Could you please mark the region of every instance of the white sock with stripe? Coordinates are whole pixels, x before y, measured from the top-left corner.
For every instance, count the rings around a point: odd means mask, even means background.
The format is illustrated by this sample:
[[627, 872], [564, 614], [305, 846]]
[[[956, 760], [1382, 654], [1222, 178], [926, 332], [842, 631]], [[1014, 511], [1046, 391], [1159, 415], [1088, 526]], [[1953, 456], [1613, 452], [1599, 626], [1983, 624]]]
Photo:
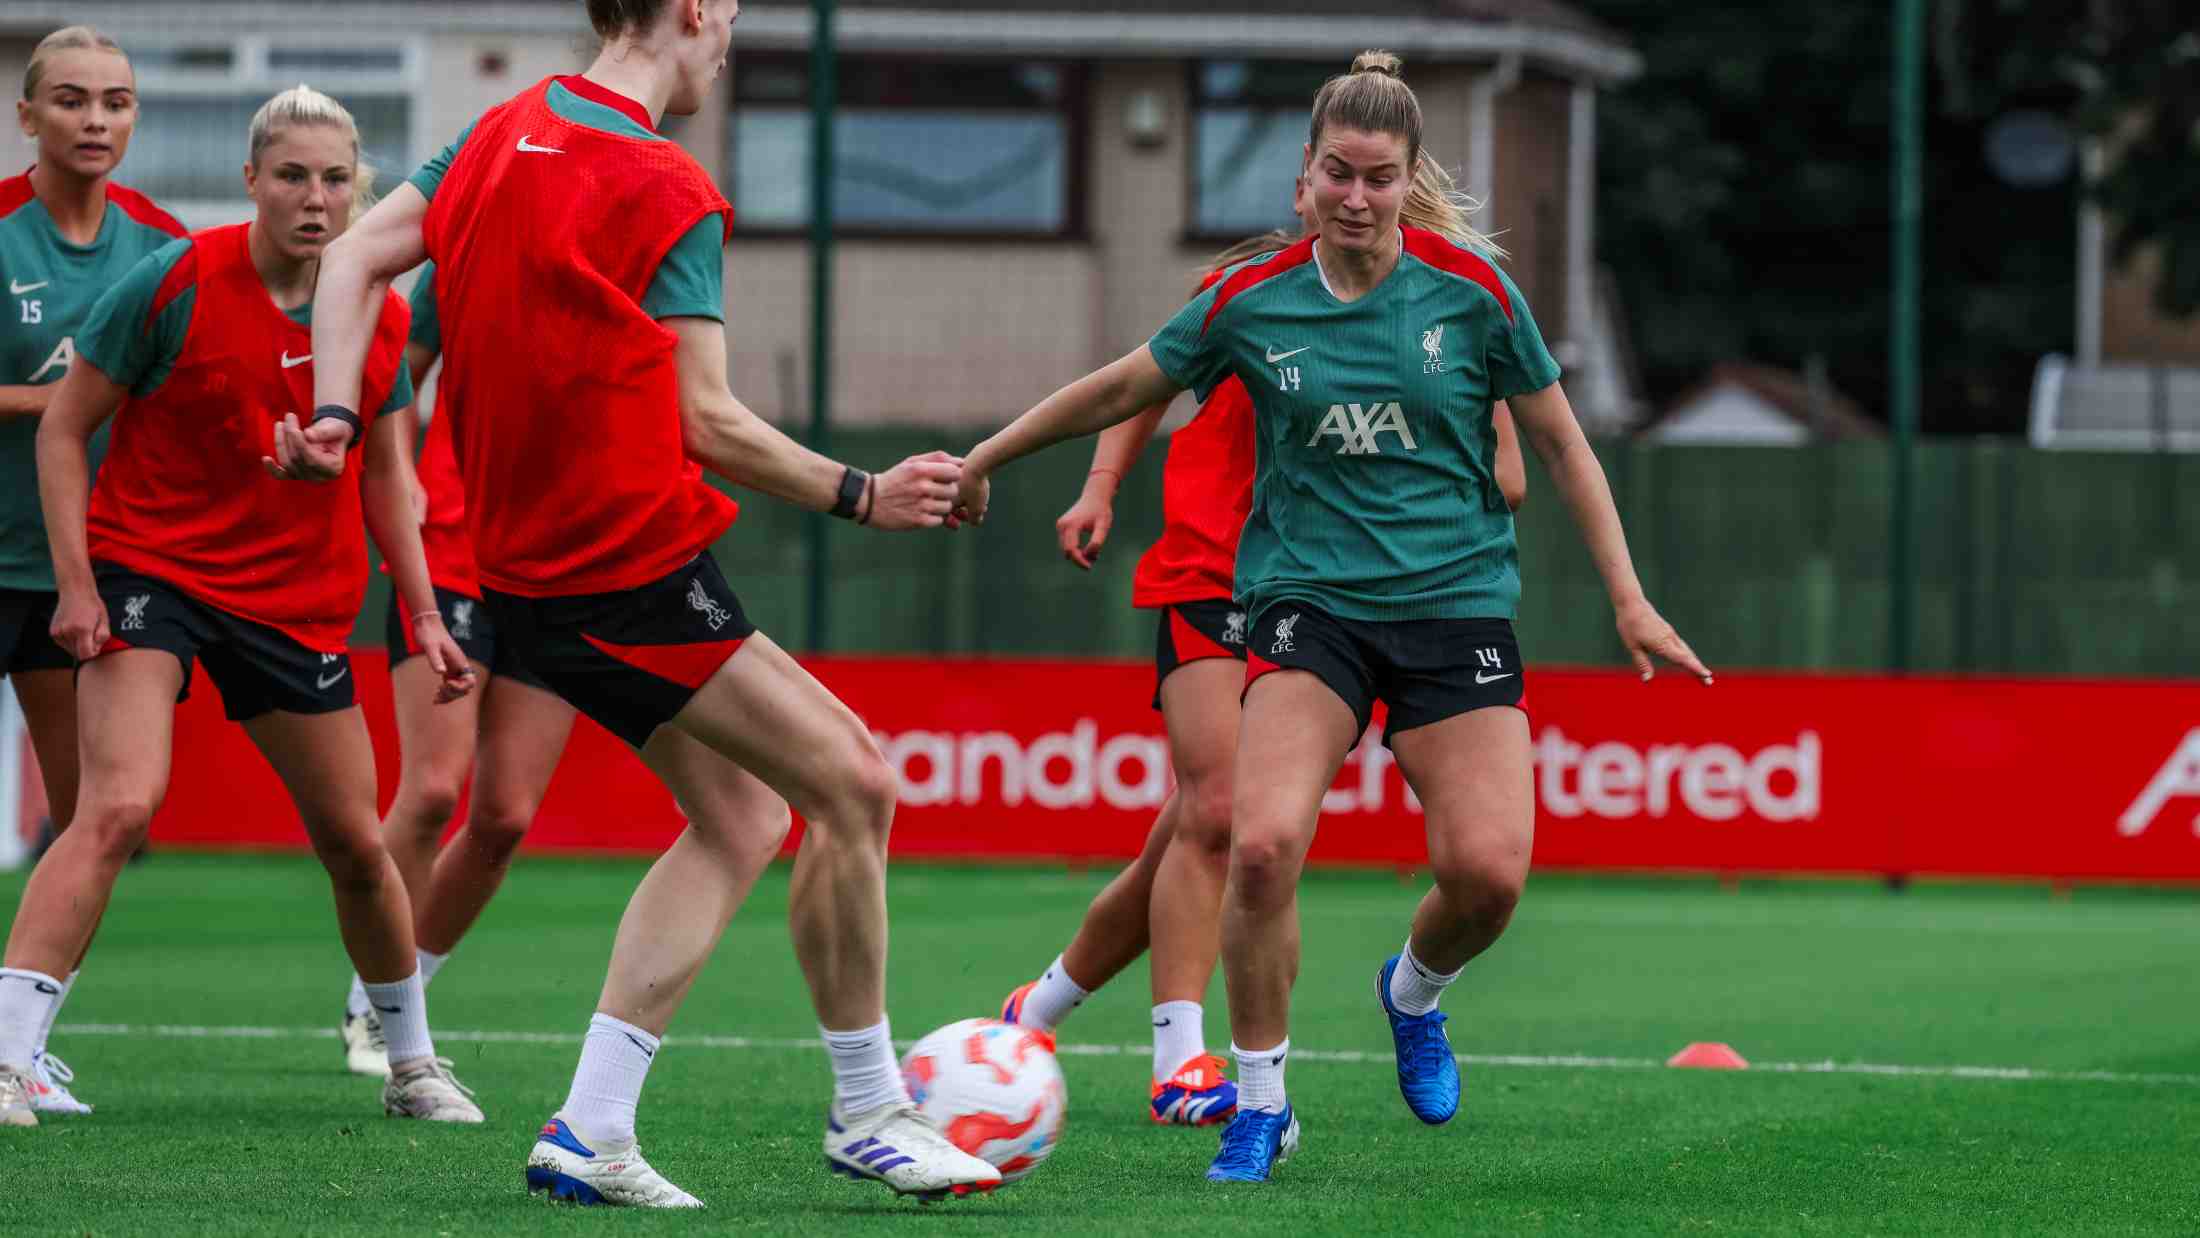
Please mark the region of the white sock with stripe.
[[394, 1067], [434, 1056], [434, 1048], [427, 1021], [423, 979], [419, 970], [399, 981], [380, 984], [368, 982], [362, 985], [381, 1023], [390, 1063]]
[[1443, 991], [1458, 979], [1464, 969], [1445, 974], [1434, 972], [1414, 956], [1410, 935], [1402, 949], [1399, 963], [1393, 970], [1388, 987], [1390, 1003], [1399, 1013], [1413, 1016], [1426, 1015], [1435, 1009]]
[[1199, 1002], [1177, 1000], [1152, 1006], [1153, 1044], [1152, 1078], [1156, 1084], [1166, 1081], [1191, 1060], [1204, 1054], [1203, 1007]]
[[1018, 1020], [1021, 1025], [1051, 1032], [1091, 994], [1068, 976], [1062, 957], [1058, 955], [1027, 994]]
[[49, 1025], [49, 1012], [57, 1007], [64, 988], [63, 982], [49, 975], [27, 969], [0, 968], [0, 1065], [28, 1071], [39, 1048], [41, 1030]]
[[[415, 951], [423, 986], [431, 982], [441, 967], [450, 958], [450, 953], [438, 954], [422, 949]], [[367, 1014], [370, 1007], [363, 981], [355, 972], [347, 999], [346, 1016], [362, 1017]]]
[[907, 1103], [910, 1099], [891, 1041], [889, 1022], [883, 1018], [871, 1027], [839, 1032], [820, 1026], [820, 1032], [829, 1053], [835, 1080], [835, 1102], [841, 1114], [850, 1117], [868, 1113], [884, 1105]]
[[1280, 1113], [1288, 1106], [1284, 1080], [1290, 1041], [1286, 1039], [1275, 1047], [1256, 1051], [1248, 1051], [1233, 1044], [1232, 1051], [1239, 1068], [1239, 1108]]
[[72, 971], [62, 983], [60, 995], [55, 998], [46, 1012], [38, 1034], [34, 1054], [43, 1054], [46, 1050], [48, 1041], [61, 1009], [67, 1000], [80, 974], [79, 970]]
[[577, 1137], [593, 1151], [601, 1155], [608, 1148], [622, 1148], [635, 1142], [637, 1105], [650, 1067], [661, 1044], [660, 1038], [639, 1027], [600, 1012], [592, 1017], [568, 1096], [559, 1112]]

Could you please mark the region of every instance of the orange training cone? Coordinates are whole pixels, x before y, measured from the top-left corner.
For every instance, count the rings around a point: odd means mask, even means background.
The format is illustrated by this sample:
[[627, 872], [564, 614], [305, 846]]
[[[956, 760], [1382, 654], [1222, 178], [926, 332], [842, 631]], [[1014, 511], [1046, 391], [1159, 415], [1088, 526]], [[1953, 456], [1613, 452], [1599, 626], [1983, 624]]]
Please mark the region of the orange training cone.
[[1719, 1042], [1696, 1042], [1689, 1045], [1667, 1060], [1668, 1067], [1722, 1070], [1739, 1070], [1747, 1068], [1748, 1062], [1729, 1045]]

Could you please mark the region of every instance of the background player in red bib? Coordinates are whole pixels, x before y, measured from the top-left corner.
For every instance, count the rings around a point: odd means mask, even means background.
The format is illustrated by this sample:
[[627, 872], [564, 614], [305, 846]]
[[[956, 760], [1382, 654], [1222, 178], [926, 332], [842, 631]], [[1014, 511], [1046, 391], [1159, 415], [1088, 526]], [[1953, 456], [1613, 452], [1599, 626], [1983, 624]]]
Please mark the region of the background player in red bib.
[[1393, 1033], [1401, 1094], [1415, 1115], [1434, 1125], [1455, 1115], [1461, 1088], [1437, 998], [1508, 925], [1527, 873], [1533, 822], [1527, 722], [1519, 648], [1511, 626], [1520, 587], [1512, 522], [1495, 483], [1493, 407], [1507, 400], [1582, 531], [1614, 605], [1617, 632], [1646, 679], [1658, 655], [1710, 681], [1710, 673], [1644, 597], [1601, 469], [1581, 433], [1526, 303], [1499, 267], [1437, 233], [1400, 225], [1400, 207], [1421, 160], [1421, 107], [1388, 54], [1366, 53], [1315, 97], [1304, 167], [1320, 234], [1242, 265], [1187, 306], [1145, 346], [1054, 394], [969, 454], [958, 500], [962, 515], [982, 518], [992, 469], [1063, 438], [1116, 424], [1188, 387], [1204, 392], [1234, 374], [1256, 404], [1257, 466], [1253, 505], [1239, 544], [1233, 593], [1253, 617], [1232, 809], [1232, 840], [1221, 933], [1241, 1102], [1206, 1176], [1221, 1181], [1262, 1181], [1297, 1145], [1301, 1127], [1284, 1089], [1290, 998], [1298, 967], [1297, 882], [1325, 794], [1379, 700], [1390, 706], [1385, 740], [1422, 803], [1436, 884], [1416, 909], [1405, 948], [1379, 966], [1376, 1000]]
[[[184, 232], [181, 225], [146, 198], [109, 179], [129, 148], [139, 109], [131, 65], [111, 38], [80, 25], [57, 31], [38, 42], [26, 70], [17, 120], [38, 151], [31, 171], [0, 181], [0, 277], [7, 285], [6, 326], [0, 333], [0, 674], [10, 678], [24, 712], [55, 828], [66, 829], [74, 809], [79, 775], [73, 659], [48, 632], [58, 597], [36, 481], [35, 434], [41, 417], [73, 359], [76, 336], [97, 299], [139, 260]], [[74, 1072], [46, 1051], [46, 1037], [78, 975], [73, 959], [33, 1050], [32, 1109], [73, 1115], [91, 1111], [67, 1091]], [[105, 444], [103, 435], [93, 446], [94, 465]]]
[[[1203, 1000], [1217, 960], [1221, 897], [1228, 865], [1230, 809], [1246, 650], [1247, 616], [1230, 597], [1238, 539], [1249, 512], [1254, 477], [1254, 409], [1242, 383], [1233, 376], [1217, 386], [1191, 422], [1171, 437], [1164, 483], [1165, 531], [1138, 563], [1132, 603], [1158, 611], [1155, 703], [1164, 715], [1177, 787], [1158, 815], [1141, 855], [1094, 898], [1070, 943], [1039, 978], [1015, 990], [1004, 1003], [1002, 1018], [1050, 1031], [1151, 946], [1153, 1057], [1148, 1111], [1156, 1124], [1207, 1125], [1226, 1121], [1236, 1110], [1237, 1093], [1221, 1057], [1206, 1053]], [[1088, 571], [1107, 541], [1116, 489], [1150, 439], [1167, 408], [1159, 405], [1100, 434], [1083, 494], [1055, 524], [1062, 553]], [[1436, 161], [1424, 159], [1401, 212], [1406, 222], [1496, 255], [1503, 252], [1466, 223], [1471, 208]], [[1198, 291], [1209, 289], [1229, 268], [1261, 254], [1279, 251], [1318, 229], [1302, 176], [1294, 182], [1294, 205], [1303, 229], [1248, 239], [1216, 256]], [[1516, 511], [1526, 495], [1524, 463], [1508, 411], [1500, 401], [1492, 413], [1497, 439], [1494, 472], [1507, 506]]]
[[[438, 704], [440, 677], [422, 652], [402, 591], [390, 593], [386, 634], [401, 761], [398, 788], [382, 822], [382, 837], [405, 883], [413, 907], [421, 976], [429, 984], [501, 886], [512, 856], [536, 815], [571, 730], [575, 711], [522, 665], [486, 608], [465, 523], [465, 498], [453, 450], [450, 417], [432, 418], [419, 459], [416, 490], [428, 572], [446, 628], [472, 665], [481, 689], [456, 703]], [[386, 1076], [389, 1064], [379, 1021], [359, 976], [353, 975], [339, 1031], [348, 1067], [355, 1073]], [[408, 298], [412, 314], [404, 361], [417, 393], [441, 354], [442, 342], [433, 265], [421, 271]], [[468, 819], [446, 844], [441, 840], [472, 772]], [[422, 402], [417, 401], [394, 418], [415, 419]], [[419, 438], [408, 424], [402, 436], [408, 444]]]
[[[630, 901], [568, 1100], [542, 1131], [525, 1169], [528, 1186], [570, 1200], [682, 1207], [699, 1202], [651, 1170], [634, 1145], [636, 1104], [660, 1037], [731, 915], [783, 837], [790, 802], [808, 823], [792, 876], [792, 933], [836, 1079], [822, 1147], [834, 1170], [928, 1197], [993, 1187], [998, 1171], [953, 1145], [909, 1104], [884, 1015], [885, 853], [897, 782], [863, 723], [746, 618], [708, 550], [736, 512], [697, 467], [810, 508], [894, 530], [944, 525], [960, 463], [939, 452], [873, 476], [806, 451], [750, 412], [727, 390], [720, 257], [730, 210], [705, 171], [655, 129], [660, 117], [702, 108], [729, 49], [736, 0], [589, 0], [585, 8], [606, 46], [584, 76], [548, 79], [487, 113], [333, 248], [322, 277], [317, 404], [354, 409], [375, 295], [394, 276], [432, 256], [447, 349], [438, 402], [453, 424], [485, 602], [527, 666], [563, 697], [632, 745], [687, 809], [691, 822]], [[341, 469], [334, 426], [282, 439], [283, 459], [318, 474]]]
[[[472, 672], [434, 614], [408, 492], [390, 468], [332, 485], [302, 485], [271, 478], [275, 419], [311, 392], [310, 318], [316, 264], [365, 191], [353, 118], [329, 97], [302, 86], [274, 97], [253, 117], [245, 179], [257, 217], [173, 242], [141, 262], [96, 305], [39, 435], [41, 491], [61, 594], [52, 632], [77, 659], [84, 778], [76, 822], [44, 858], [25, 888], [8, 946], [0, 993], [0, 1118], [30, 1124], [20, 1101], [33, 1030], [60, 989], [54, 977], [89, 944], [124, 862], [142, 841], [167, 784], [175, 709], [200, 665], [289, 791], [331, 880], [341, 934], [388, 1031], [393, 1073], [382, 1094], [389, 1115], [478, 1124], [483, 1116], [432, 1048], [405, 890], [376, 832], [374, 762], [344, 646], [363, 599], [367, 564], [363, 522], [372, 524], [400, 588], [415, 600], [421, 639], [452, 697], [470, 689]], [[376, 317], [366, 375], [370, 410], [393, 412], [411, 399], [400, 355], [407, 317], [402, 301], [386, 295]], [[92, 489], [86, 444], [113, 415], [113, 449]], [[399, 422], [377, 421], [368, 450], [379, 455], [404, 450]]]

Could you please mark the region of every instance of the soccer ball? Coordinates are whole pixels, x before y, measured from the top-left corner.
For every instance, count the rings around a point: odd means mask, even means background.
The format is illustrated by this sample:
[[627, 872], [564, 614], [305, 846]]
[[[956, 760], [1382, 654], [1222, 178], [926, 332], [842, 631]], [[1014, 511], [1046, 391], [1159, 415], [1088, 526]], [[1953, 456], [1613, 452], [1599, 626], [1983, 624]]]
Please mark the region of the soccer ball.
[[991, 1019], [971, 1018], [942, 1027], [917, 1042], [902, 1059], [903, 1075], [916, 1106], [961, 1150], [990, 1162], [1001, 1171], [1003, 1185], [1023, 1179], [1052, 1153], [1066, 1115], [1066, 1086], [1049, 1036], [1034, 1030]]

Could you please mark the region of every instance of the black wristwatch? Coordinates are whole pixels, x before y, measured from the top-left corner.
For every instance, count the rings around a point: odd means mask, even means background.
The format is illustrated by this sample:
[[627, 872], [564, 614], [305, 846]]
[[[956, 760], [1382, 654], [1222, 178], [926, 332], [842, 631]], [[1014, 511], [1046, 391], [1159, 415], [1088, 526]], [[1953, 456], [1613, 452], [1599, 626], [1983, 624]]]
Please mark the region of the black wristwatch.
[[853, 466], [846, 466], [843, 477], [840, 482], [837, 499], [829, 514], [839, 518], [852, 520], [857, 517], [859, 507], [871, 475]]

